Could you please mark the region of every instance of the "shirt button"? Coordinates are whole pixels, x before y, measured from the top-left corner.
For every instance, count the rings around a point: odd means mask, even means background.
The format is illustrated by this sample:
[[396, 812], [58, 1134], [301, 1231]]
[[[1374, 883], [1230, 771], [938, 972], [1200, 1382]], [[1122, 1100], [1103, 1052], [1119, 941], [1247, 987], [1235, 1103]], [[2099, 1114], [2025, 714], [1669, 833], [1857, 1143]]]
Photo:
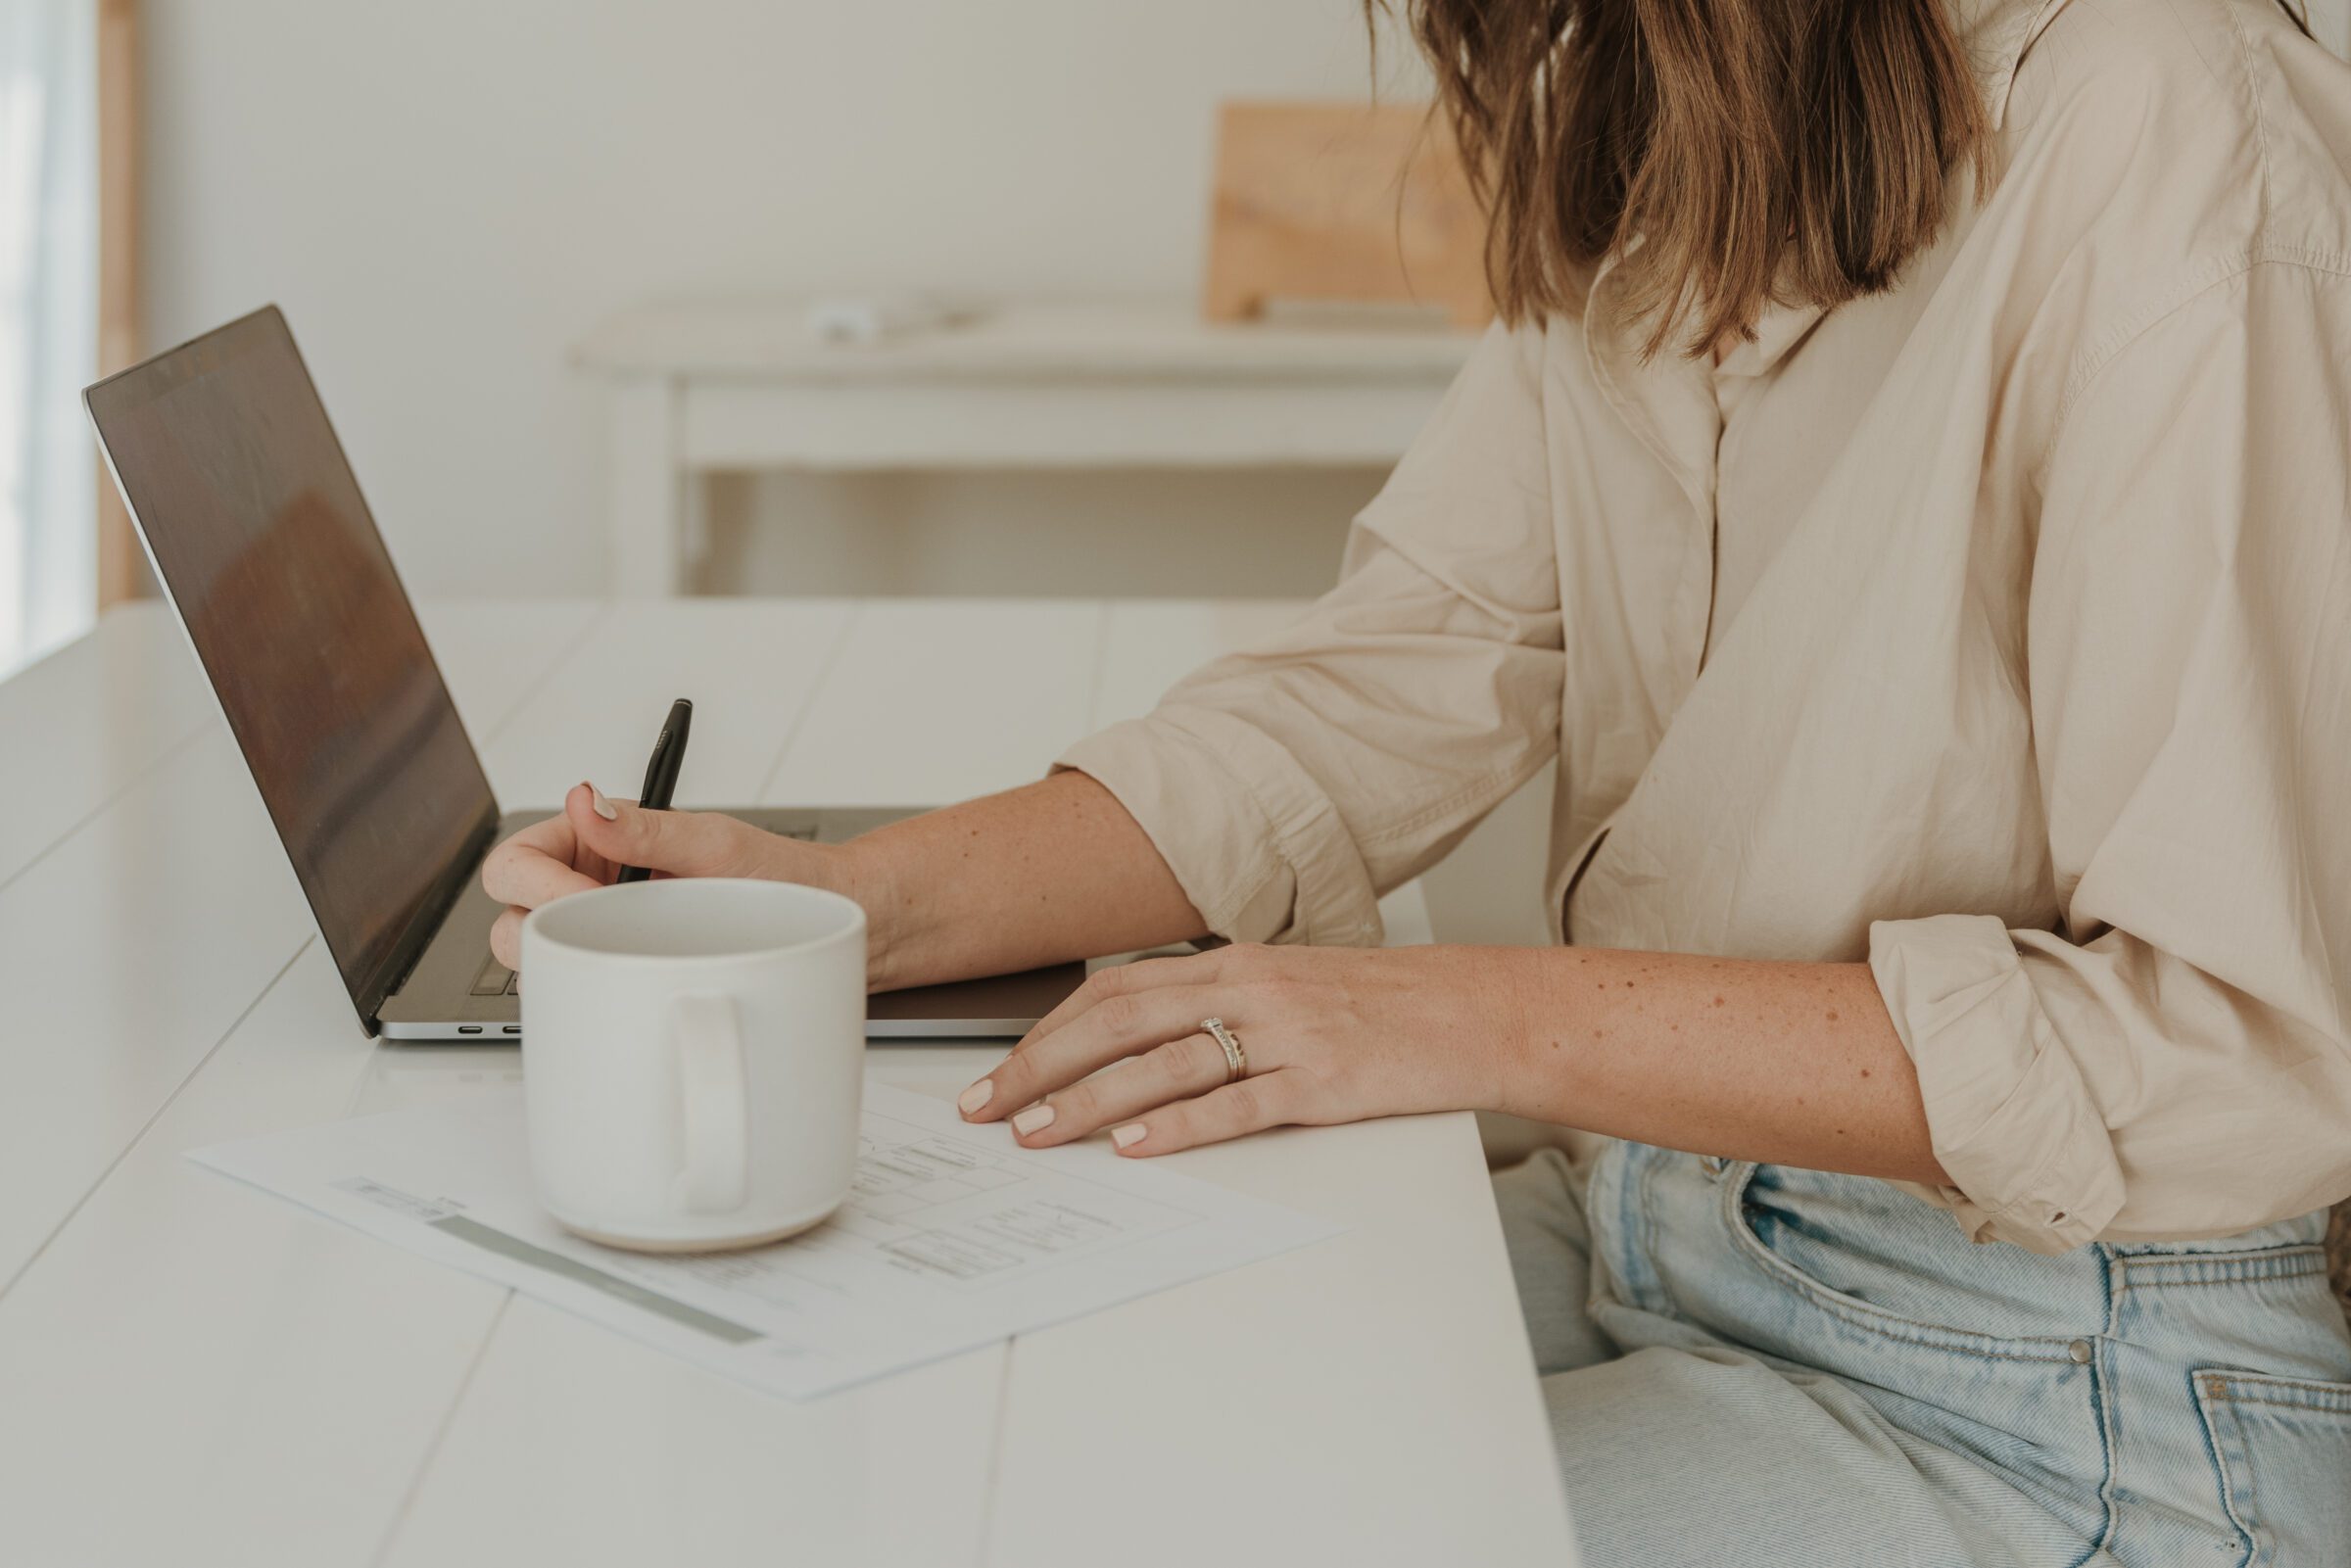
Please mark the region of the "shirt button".
[[2093, 1348], [2087, 1340], [2077, 1339], [2069, 1344], [2067, 1350], [2070, 1359], [2077, 1364], [2086, 1364], [2091, 1360], [2093, 1354]]

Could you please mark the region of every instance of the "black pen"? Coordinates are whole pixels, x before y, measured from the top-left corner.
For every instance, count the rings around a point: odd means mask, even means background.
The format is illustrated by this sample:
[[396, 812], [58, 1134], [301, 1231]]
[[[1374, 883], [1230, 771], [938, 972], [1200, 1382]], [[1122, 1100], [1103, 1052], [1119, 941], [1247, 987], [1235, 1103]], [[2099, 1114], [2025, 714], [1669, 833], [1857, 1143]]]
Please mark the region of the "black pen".
[[[682, 697], [674, 702], [651, 753], [638, 804], [645, 809], [663, 810], [669, 807], [677, 784], [691, 726], [693, 703]], [[646, 880], [651, 874], [645, 868], [628, 866], [621, 869], [616, 879], [620, 884]]]

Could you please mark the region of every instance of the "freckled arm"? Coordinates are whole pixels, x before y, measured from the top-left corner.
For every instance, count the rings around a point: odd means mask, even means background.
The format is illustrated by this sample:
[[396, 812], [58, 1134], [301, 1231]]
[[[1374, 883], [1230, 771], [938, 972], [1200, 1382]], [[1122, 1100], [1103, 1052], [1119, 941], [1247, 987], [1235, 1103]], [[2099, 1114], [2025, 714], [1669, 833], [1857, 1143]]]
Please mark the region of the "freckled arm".
[[1525, 966], [1502, 1109], [1520, 1116], [1691, 1152], [1939, 1185], [1949, 1181], [1934, 1154], [1917, 1075], [1865, 964], [1778, 963], [1565, 947]]

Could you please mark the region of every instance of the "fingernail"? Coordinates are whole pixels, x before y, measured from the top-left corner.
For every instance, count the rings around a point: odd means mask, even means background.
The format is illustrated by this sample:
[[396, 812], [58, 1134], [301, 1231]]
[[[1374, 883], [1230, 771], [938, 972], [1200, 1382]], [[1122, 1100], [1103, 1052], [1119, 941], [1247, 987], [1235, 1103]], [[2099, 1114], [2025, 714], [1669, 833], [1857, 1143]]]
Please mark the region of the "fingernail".
[[592, 805], [598, 816], [607, 821], [617, 821], [617, 810], [607, 798], [591, 782]]
[[1055, 1118], [1055, 1108], [1049, 1104], [1040, 1103], [1024, 1110], [1011, 1119], [1016, 1132], [1024, 1135], [1032, 1134], [1050, 1124]]
[[1124, 1125], [1114, 1129], [1112, 1136], [1115, 1146], [1121, 1149], [1127, 1148], [1141, 1140], [1146, 1135], [1147, 1129], [1144, 1124], [1138, 1122]]
[[975, 1115], [986, 1105], [992, 1096], [993, 1088], [991, 1080], [984, 1078], [970, 1085], [958, 1098], [959, 1109], [966, 1116]]

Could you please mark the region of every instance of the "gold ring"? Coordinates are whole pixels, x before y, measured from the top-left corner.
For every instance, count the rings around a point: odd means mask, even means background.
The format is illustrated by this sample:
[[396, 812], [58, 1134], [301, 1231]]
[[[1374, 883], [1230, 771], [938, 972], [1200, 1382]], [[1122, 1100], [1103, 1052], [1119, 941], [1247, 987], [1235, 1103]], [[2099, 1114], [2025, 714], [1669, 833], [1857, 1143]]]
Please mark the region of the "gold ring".
[[1245, 1053], [1237, 1035], [1224, 1024], [1221, 1018], [1212, 1017], [1201, 1021], [1200, 1028], [1214, 1038], [1223, 1052], [1227, 1069], [1227, 1083], [1236, 1082], [1246, 1076], [1248, 1071]]

